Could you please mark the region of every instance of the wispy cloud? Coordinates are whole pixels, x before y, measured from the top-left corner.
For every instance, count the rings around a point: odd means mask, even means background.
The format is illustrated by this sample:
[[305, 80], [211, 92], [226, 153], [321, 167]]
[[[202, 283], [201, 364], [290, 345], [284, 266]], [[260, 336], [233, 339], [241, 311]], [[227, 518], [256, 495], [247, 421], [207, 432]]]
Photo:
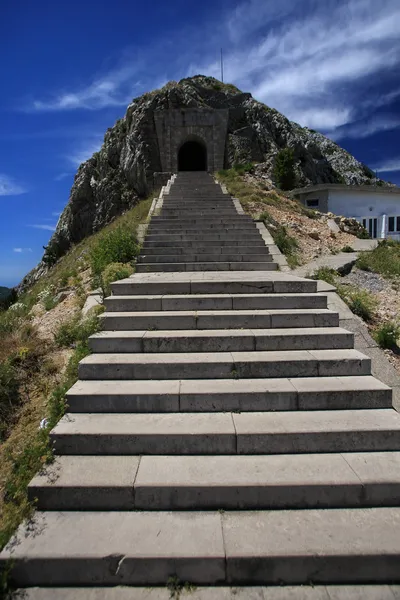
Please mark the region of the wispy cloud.
[[46, 224], [31, 224], [27, 226], [37, 229], [52, 231], [55, 231], [56, 227], [56, 225]]
[[[220, 69], [215, 47], [224, 46], [225, 66], [225, 78], [246, 91], [252, 91], [255, 97], [284, 113], [287, 117], [304, 125], [324, 131], [332, 131], [350, 122], [358, 121], [377, 107], [392, 103], [400, 95], [400, 90], [393, 90], [373, 99], [374, 93], [364, 94], [365, 89], [371, 90], [371, 82], [377, 76], [381, 82], [400, 62], [400, 5], [398, 0], [381, 0], [378, 7], [373, 0], [303, 0], [300, 4], [295, 0], [241, 0], [234, 9], [230, 6], [216, 18], [211, 13], [208, 25], [202, 28], [202, 34], [184, 35], [179, 30], [157, 43], [142, 49], [142, 60], [127, 50], [116, 68], [94, 77], [88, 85], [56, 93], [51, 98], [35, 100], [30, 107], [34, 111], [98, 110], [110, 106], [124, 106], [137, 94], [157, 86], [161, 79], [175, 79], [199, 73], [219, 77]], [[90, 155], [92, 147], [89, 152], [79, 149], [68, 157], [74, 167]], [[191, 39], [190, 51], [183, 56], [175, 51], [182, 38]], [[161, 77], [159, 64], [165, 70]]]
[[96, 152], [100, 149], [103, 139], [99, 137], [94, 140], [90, 140], [85, 143], [83, 143], [68, 155], [65, 157], [70, 164], [74, 167], [78, 167], [82, 163], [88, 159]]
[[96, 78], [88, 85], [72, 91], [64, 91], [44, 100], [35, 100], [26, 108], [29, 110], [42, 112], [43, 111], [64, 111], [80, 109], [96, 110], [112, 106], [124, 106], [129, 103], [136, 90], [140, 88], [140, 82], [135, 80], [138, 68], [138, 63], [132, 62], [108, 72], [102, 76]]
[[337, 140], [345, 138], [363, 139], [384, 131], [391, 131], [400, 128], [400, 117], [393, 115], [380, 115], [369, 119], [353, 123], [340, 128], [330, 134], [330, 138]]
[[9, 196], [20, 195], [26, 193], [27, 191], [24, 186], [17, 183], [11, 178], [4, 174], [0, 174], [0, 196]]
[[60, 212], [52, 212], [52, 216], [54, 217], [58, 217], [61, 216], [62, 213]]
[[13, 248], [13, 252], [18, 253], [32, 252], [32, 248], [26, 248], [16, 247], [18, 248]]
[[394, 172], [399, 172], [400, 170], [400, 157], [392, 159], [391, 159], [377, 164], [373, 167], [376, 171], [385, 173]]
[[72, 176], [73, 175], [69, 172], [63, 172], [54, 177], [55, 182], [56, 181], [60, 181], [68, 177]]

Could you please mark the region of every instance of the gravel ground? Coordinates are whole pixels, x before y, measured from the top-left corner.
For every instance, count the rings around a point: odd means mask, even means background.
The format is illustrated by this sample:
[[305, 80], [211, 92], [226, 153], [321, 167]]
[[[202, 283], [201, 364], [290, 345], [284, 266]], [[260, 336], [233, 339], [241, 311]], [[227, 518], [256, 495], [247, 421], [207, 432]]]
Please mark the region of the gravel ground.
[[367, 290], [372, 293], [376, 293], [384, 291], [388, 291], [393, 289], [391, 283], [378, 274], [361, 270], [357, 268], [353, 268], [349, 274], [343, 277], [340, 281], [345, 284], [347, 283]]

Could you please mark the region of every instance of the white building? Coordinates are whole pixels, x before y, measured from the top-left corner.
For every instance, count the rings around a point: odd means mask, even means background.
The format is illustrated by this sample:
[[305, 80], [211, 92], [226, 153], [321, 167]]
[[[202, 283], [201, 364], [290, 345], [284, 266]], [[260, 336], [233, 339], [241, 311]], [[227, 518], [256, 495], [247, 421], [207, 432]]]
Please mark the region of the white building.
[[291, 195], [301, 201], [306, 207], [325, 212], [331, 212], [337, 215], [356, 218], [365, 228], [369, 233], [371, 238], [389, 238], [400, 240], [400, 187], [382, 187], [370, 185], [358, 186], [352, 186], [340, 184], [321, 184], [298, 189], [292, 191]]

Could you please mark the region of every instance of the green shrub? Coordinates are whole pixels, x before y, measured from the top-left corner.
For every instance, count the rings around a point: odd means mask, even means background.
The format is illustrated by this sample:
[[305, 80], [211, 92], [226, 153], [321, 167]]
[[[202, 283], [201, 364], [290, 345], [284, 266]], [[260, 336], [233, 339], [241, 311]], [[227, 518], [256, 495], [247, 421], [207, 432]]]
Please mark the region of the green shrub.
[[76, 342], [83, 342], [87, 340], [89, 336], [95, 333], [99, 330], [100, 323], [97, 314], [89, 316], [82, 320], [78, 317], [75, 317], [61, 324], [57, 330], [54, 337], [56, 344], [60, 347], [69, 347]]
[[373, 295], [365, 290], [357, 290], [351, 291], [345, 290], [341, 295], [348, 305], [352, 312], [366, 321], [371, 321], [375, 310], [377, 306], [377, 300]]
[[356, 237], [359, 239], [370, 239], [370, 237], [368, 231], [363, 227], [357, 232]]
[[240, 164], [242, 163], [237, 163], [233, 165], [233, 167], [234, 171], [240, 175], [244, 175], [246, 173], [251, 172], [254, 168], [254, 167], [253, 163], [248, 163]]
[[326, 282], [331, 285], [335, 286], [336, 284], [336, 279], [338, 275], [337, 271], [328, 267], [324, 266], [323, 266], [314, 271], [314, 272], [312, 276], [312, 279], [325, 281]]
[[374, 334], [374, 338], [381, 348], [392, 349], [397, 348], [397, 341], [400, 337], [400, 324], [393, 321], [389, 321], [384, 323], [375, 330]]
[[352, 246], [347, 245], [345, 246], [341, 249], [341, 252], [348, 253], [352, 253], [356, 251], [351, 247]]
[[0, 363], [0, 440], [2, 439], [5, 429], [14, 410], [19, 401], [19, 385], [16, 370], [9, 360]]
[[100, 235], [90, 252], [90, 264], [93, 275], [99, 276], [110, 263], [127, 263], [133, 261], [139, 253], [140, 248], [138, 244], [135, 236], [129, 229], [122, 227], [118, 227], [101, 235]]
[[290, 190], [296, 187], [296, 176], [294, 168], [295, 162], [293, 149], [289, 148], [285, 148], [280, 150], [277, 155], [273, 172], [273, 176], [278, 186], [283, 190]]
[[133, 274], [134, 268], [130, 264], [116, 263], [110, 263], [104, 270], [101, 275], [101, 284], [104, 297], [105, 296], [109, 296], [111, 293], [111, 283], [118, 280], [126, 278]]
[[400, 243], [392, 240], [382, 240], [374, 250], [370, 252], [362, 252], [356, 263], [356, 266], [361, 269], [367, 271], [371, 271], [382, 275], [386, 277], [396, 277], [400, 276]]
[[279, 224], [268, 212], [264, 212], [259, 217], [264, 223], [266, 227], [270, 226], [269, 230], [273, 238], [274, 242], [282, 254], [285, 255], [289, 266], [293, 268], [299, 264], [298, 255], [297, 257], [298, 244], [297, 240], [288, 234], [286, 227]]

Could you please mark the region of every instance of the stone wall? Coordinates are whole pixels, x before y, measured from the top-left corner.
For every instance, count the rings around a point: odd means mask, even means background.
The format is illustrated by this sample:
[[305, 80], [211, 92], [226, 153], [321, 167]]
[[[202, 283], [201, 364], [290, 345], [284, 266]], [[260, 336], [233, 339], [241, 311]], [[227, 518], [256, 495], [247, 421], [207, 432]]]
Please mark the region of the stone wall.
[[162, 170], [166, 172], [178, 172], [178, 152], [183, 143], [190, 140], [202, 142], [206, 146], [207, 152], [207, 171], [214, 172], [224, 168], [226, 141], [229, 109], [186, 108], [154, 111], [154, 117], [157, 134]]

